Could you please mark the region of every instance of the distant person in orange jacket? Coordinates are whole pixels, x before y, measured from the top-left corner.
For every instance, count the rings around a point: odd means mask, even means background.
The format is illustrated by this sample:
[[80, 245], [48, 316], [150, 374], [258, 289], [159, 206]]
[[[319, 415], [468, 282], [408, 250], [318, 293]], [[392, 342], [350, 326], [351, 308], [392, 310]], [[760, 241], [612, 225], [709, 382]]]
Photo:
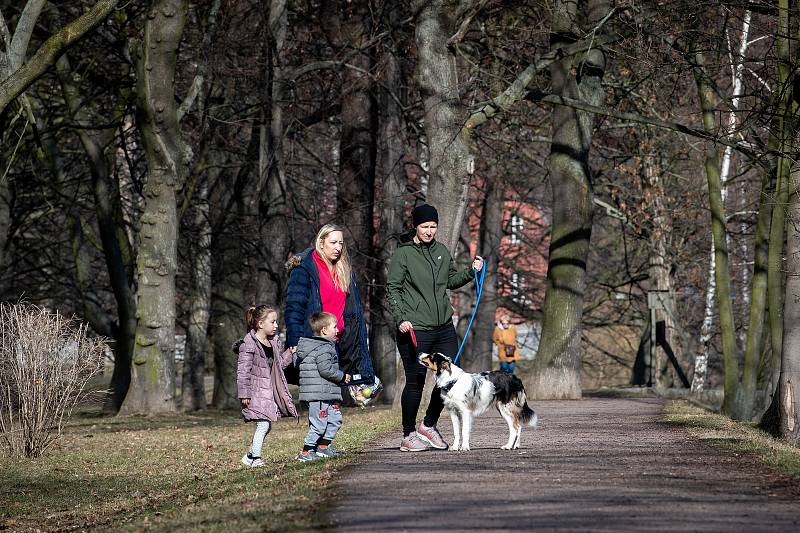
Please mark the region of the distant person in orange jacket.
[[519, 358], [519, 348], [517, 342], [517, 333], [516, 326], [510, 322], [510, 316], [506, 314], [502, 316], [495, 329], [493, 335], [493, 342], [497, 345], [500, 368], [508, 374], [513, 374], [515, 368], [516, 362]]

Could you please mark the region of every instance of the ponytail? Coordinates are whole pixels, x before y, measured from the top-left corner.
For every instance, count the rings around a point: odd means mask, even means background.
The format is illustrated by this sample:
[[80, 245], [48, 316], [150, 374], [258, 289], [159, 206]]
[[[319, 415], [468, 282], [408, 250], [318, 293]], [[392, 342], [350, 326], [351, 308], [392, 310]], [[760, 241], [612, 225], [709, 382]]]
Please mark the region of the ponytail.
[[248, 331], [257, 330], [258, 322], [272, 312], [278, 312], [274, 309], [266, 305], [259, 305], [257, 306], [252, 306], [247, 309], [245, 313], [245, 320]]

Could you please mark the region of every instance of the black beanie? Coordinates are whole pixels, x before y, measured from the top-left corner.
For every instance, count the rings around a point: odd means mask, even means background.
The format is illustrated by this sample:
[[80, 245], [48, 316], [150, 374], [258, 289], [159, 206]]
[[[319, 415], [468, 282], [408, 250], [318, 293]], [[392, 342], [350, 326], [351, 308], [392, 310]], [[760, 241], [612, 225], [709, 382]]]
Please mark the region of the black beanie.
[[413, 209], [412, 214], [413, 225], [416, 227], [425, 222], [436, 222], [438, 225], [438, 212], [434, 207], [428, 204], [421, 204]]

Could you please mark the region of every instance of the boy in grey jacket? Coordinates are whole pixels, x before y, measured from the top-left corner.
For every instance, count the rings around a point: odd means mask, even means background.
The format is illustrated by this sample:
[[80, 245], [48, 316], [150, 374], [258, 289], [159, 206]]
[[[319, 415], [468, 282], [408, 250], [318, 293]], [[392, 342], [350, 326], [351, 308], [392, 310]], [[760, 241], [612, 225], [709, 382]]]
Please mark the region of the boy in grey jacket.
[[337, 451], [331, 444], [342, 424], [342, 416], [340, 402], [342, 401], [341, 384], [350, 382], [351, 376], [342, 372], [339, 368], [335, 342], [339, 332], [336, 315], [326, 312], [312, 314], [309, 321], [314, 337], [300, 337], [294, 357], [296, 365], [299, 361], [300, 381], [299, 401], [308, 401], [309, 430], [304, 442], [303, 450], [297, 455], [296, 459], [304, 462], [337, 455]]

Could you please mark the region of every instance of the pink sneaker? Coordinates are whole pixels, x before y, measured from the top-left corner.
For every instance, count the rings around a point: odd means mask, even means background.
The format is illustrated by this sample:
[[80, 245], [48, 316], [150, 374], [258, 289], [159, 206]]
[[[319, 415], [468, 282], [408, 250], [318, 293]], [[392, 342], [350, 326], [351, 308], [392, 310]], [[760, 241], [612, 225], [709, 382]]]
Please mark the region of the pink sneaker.
[[409, 452], [417, 452], [427, 450], [429, 446], [418, 437], [417, 433], [412, 433], [405, 437], [402, 442], [400, 446], [400, 451]]
[[449, 447], [436, 427], [427, 427], [421, 421], [417, 428], [417, 434], [419, 439], [436, 449], [443, 450], [447, 450]]

